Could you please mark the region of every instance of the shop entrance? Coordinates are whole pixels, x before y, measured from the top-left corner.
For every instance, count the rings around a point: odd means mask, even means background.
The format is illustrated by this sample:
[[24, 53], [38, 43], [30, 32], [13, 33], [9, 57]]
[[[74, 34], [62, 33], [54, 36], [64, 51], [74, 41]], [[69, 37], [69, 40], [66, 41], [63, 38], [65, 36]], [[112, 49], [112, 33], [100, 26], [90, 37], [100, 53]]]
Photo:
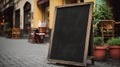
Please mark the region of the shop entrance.
[[31, 16], [31, 4], [28, 2], [26, 2], [24, 6], [24, 28], [23, 26], [24, 30], [23, 28], [24, 34], [22, 35], [27, 36], [28, 36], [29, 30], [31, 26], [31, 20], [30, 22]]

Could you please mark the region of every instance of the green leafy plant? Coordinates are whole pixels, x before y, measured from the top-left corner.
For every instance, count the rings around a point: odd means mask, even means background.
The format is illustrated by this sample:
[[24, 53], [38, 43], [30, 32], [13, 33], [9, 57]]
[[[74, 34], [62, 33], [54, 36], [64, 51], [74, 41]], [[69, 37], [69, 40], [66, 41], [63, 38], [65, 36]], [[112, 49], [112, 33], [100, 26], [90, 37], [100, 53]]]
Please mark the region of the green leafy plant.
[[96, 3], [95, 9], [93, 11], [93, 23], [94, 27], [93, 28], [95, 36], [96, 36], [100, 35], [98, 34], [99, 28], [98, 27], [100, 26], [98, 26], [101, 20], [111, 20], [113, 15], [112, 12], [111, 7], [107, 6], [109, 5], [104, 4], [98, 5]]
[[102, 37], [94, 37], [93, 40], [94, 45], [97, 46], [103, 46], [103, 41]]
[[105, 4], [97, 5], [97, 3], [93, 12], [93, 21], [94, 19], [93, 23], [96, 24], [98, 24], [100, 20], [108, 20], [112, 19], [113, 14], [112, 13], [111, 7], [109, 7], [109, 6]]
[[10, 26], [9, 28], [9, 23], [6, 22], [4, 25], [4, 31], [5, 33], [9, 33], [11, 30]]
[[107, 45], [108, 44], [112, 46], [120, 46], [120, 37], [115, 37], [117, 38], [112, 38], [107, 41]]

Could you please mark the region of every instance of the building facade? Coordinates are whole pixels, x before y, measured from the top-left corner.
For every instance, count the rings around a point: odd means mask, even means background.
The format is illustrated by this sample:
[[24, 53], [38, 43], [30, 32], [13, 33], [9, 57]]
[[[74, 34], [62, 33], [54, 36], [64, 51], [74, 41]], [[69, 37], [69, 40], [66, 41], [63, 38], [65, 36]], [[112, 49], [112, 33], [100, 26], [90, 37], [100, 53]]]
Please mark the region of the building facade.
[[27, 35], [28, 35], [29, 31], [28, 32], [29, 28], [38, 28], [39, 21], [40, 22], [45, 23], [47, 24], [43, 26], [46, 26], [49, 30], [50, 32], [53, 26], [54, 21], [55, 17], [54, 19], [55, 8], [56, 6], [60, 6], [69, 4], [80, 3], [90, 2], [94, 2], [94, 7], [97, 4], [106, 4], [110, 6], [111, 7], [112, 7], [113, 16], [113, 20], [117, 21], [115, 22], [120, 22], [120, 7], [119, 5], [120, 1], [118, 0], [113, 1], [115, 0], [0, 0], [0, 35], [3, 31], [4, 33], [4, 28], [6, 23], [10, 24], [9, 25], [9, 28], [15, 28], [13, 27], [19, 28], [21, 29], [21, 33], [23, 37]]
[[[56, 6], [69, 4], [80, 3], [85, 2], [89, 2], [93, 1], [95, 3], [96, 0], [0, 0], [0, 6], [3, 7], [3, 3], [5, 6], [4, 2], [8, 4], [10, 4], [9, 7], [10, 8], [7, 10], [6, 11], [8, 11], [9, 12], [5, 12], [5, 11], [5, 10], [8, 6], [9, 5], [5, 5], [7, 6], [3, 8], [5, 9], [2, 8], [0, 8], [1, 9], [2, 9], [2, 12], [7, 13], [9, 13], [3, 16], [5, 17], [9, 14], [11, 15], [8, 17], [9, 21], [7, 22], [10, 22], [11, 28], [16, 27], [16, 28], [20, 28], [22, 30], [22, 34], [23, 34], [27, 35], [28, 33], [28, 28], [38, 28], [38, 23], [39, 21], [43, 23], [45, 22], [47, 26], [51, 31], [54, 20], [54, 11]], [[8, 2], [9, 1], [11, 2]], [[8, 10], [11, 10], [9, 11]]]
[[69, 4], [79, 3], [90, 2], [94, 2], [94, 4], [96, 0], [50, 0], [50, 7], [49, 5], [50, 10], [50, 14], [49, 19], [50, 19], [49, 24], [49, 28], [52, 29], [53, 21], [54, 23], [54, 17], [53, 19], [54, 16], [55, 6], [57, 6]]
[[15, 3], [14, 13], [13, 18], [14, 16], [13, 27], [21, 28], [20, 29], [22, 30], [22, 34], [23, 36], [28, 34], [28, 29], [31, 28], [38, 28], [38, 21], [45, 22], [47, 18], [48, 13], [47, 9], [48, 11], [48, 5], [49, 7], [48, 3], [49, 5], [49, 1], [42, 2], [42, 0], [41, 1], [37, 0], [15, 0], [14, 4]]
[[[13, 27], [13, 16], [14, 4], [14, 0], [0, 0], [0, 29], [1, 33], [5, 31], [5, 32], [9, 30]], [[4, 28], [5, 25], [6, 28]]]
[[30, 21], [34, 20], [31, 18], [31, 16], [34, 11], [34, 0], [15, 0], [14, 2], [14, 6], [13, 19], [14, 17], [13, 22], [13, 27], [18, 28], [22, 29], [21, 30], [21, 32], [23, 36], [28, 34], [28, 28], [30, 28], [33, 23]]

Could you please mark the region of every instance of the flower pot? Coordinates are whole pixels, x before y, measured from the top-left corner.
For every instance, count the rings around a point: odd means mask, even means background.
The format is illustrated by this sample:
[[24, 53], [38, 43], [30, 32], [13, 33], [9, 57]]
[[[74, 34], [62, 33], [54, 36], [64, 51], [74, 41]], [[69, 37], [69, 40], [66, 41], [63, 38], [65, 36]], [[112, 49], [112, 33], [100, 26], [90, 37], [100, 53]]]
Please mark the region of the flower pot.
[[120, 58], [120, 46], [109, 46], [110, 56], [110, 57], [115, 58]]
[[96, 60], [103, 60], [105, 58], [107, 46], [96, 46], [94, 50], [94, 56]]

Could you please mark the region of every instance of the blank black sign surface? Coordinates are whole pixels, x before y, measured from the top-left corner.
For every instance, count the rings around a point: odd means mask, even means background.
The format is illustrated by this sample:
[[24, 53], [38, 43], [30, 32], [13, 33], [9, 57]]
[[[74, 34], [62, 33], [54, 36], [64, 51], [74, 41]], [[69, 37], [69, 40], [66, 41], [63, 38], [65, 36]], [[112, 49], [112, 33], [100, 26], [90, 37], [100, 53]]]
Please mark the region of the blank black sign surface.
[[[88, 23], [90, 11], [90, 8], [91, 4], [85, 4], [81, 5], [72, 6], [62, 7], [57, 7], [56, 10], [56, 15], [54, 29], [52, 35], [50, 46], [50, 51], [48, 59], [59, 60], [67, 61], [72, 62], [74, 62], [83, 63], [84, 61], [86, 42], [86, 35], [90, 35], [91, 34], [87, 34], [88, 26], [89, 26]], [[89, 23], [91, 23], [90, 21]], [[91, 28], [91, 25], [90, 26]], [[89, 31], [90, 33], [90, 30]], [[88, 39], [89, 41], [89, 38]]]

